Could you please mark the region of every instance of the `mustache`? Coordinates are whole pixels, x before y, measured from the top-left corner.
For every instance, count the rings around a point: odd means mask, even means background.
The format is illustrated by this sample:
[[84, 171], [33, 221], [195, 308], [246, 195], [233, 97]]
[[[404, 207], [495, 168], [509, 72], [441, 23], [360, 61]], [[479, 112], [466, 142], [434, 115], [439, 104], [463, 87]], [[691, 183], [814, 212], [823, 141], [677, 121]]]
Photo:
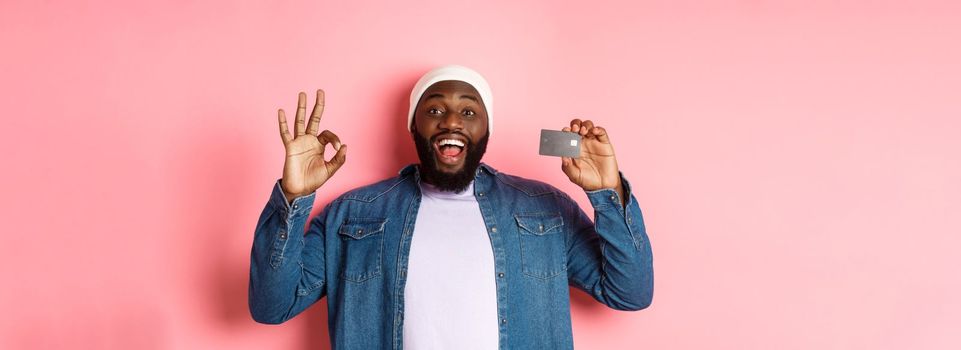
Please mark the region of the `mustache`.
[[460, 132], [443, 132], [436, 134], [430, 138], [429, 142], [434, 143], [439, 139], [443, 137], [448, 136], [458, 135], [464, 138], [470, 144], [474, 144], [473, 139], [470, 137]]

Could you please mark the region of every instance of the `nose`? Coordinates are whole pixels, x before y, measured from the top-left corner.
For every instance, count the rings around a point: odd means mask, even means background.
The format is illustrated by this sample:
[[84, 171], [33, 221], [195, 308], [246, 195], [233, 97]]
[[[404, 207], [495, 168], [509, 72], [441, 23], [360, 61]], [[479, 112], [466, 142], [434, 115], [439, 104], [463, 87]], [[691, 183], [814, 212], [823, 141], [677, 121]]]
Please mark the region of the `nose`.
[[463, 129], [463, 121], [462, 116], [458, 113], [453, 111], [449, 111], [440, 119], [438, 127], [445, 130], [459, 130]]

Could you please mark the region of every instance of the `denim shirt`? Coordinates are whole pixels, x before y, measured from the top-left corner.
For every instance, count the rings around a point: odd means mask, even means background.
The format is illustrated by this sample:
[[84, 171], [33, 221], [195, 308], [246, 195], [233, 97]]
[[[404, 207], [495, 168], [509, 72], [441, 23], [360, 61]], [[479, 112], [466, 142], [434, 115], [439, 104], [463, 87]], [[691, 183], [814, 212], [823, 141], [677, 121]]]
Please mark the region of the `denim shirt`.
[[[292, 318], [326, 295], [330, 341], [333, 349], [403, 349], [404, 295], [410, 243], [421, 198], [417, 165], [408, 165], [398, 176], [350, 191], [333, 200], [310, 222], [309, 229], [302, 235], [316, 195], [299, 197], [289, 204], [277, 182], [256, 227], [251, 256], [249, 306], [253, 319], [261, 323], [278, 324]], [[474, 191], [486, 226], [494, 256], [500, 349], [569, 349], [573, 347], [569, 286], [579, 288], [601, 303], [618, 310], [639, 310], [650, 306], [653, 294], [652, 253], [640, 210], [625, 178], [620, 174], [626, 198], [624, 207], [613, 188], [586, 192], [596, 215], [593, 222], [568, 195], [549, 185], [496, 171], [482, 163], [475, 176]]]

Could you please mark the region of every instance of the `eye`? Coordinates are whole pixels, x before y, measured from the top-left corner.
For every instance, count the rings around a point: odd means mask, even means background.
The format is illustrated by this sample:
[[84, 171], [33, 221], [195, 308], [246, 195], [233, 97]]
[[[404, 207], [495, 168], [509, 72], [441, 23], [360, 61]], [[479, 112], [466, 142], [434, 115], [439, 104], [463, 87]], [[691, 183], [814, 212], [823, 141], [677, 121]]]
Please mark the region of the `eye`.
[[443, 114], [443, 112], [436, 108], [430, 108], [427, 112], [428, 114], [435, 115], [439, 115]]
[[467, 109], [469, 110], [464, 110], [463, 114], [467, 116], [474, 116], [476, 113], [474, 111]]

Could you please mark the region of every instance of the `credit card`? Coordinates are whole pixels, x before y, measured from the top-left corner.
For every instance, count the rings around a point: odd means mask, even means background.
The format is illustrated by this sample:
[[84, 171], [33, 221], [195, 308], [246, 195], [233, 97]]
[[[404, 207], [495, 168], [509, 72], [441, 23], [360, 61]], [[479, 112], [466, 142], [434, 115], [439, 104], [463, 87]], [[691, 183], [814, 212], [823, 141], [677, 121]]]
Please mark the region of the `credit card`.
[[581, 137], [578, 133], [560, 131], [554, 130], [542, 129], [540, 137], [539, 155], [576, 158], [580, 156]]

